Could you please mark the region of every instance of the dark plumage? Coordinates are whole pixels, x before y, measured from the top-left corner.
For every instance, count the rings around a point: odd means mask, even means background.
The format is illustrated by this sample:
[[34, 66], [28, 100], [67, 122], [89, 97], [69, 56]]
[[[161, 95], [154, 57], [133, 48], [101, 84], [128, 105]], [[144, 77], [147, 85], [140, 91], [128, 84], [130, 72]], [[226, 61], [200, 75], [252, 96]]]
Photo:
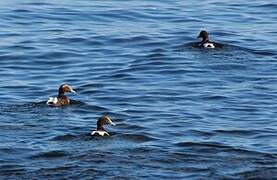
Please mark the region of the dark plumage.
[[67, 96], [63, 95], [67, 92], [71, 92], [76, 93], [72, 88], [72, 87], [66, 84], [62, 84], [59, 88], [58, 92], [58, 96], [53, 98], [54, 97], [50, 97], [48, 101], [46, 103], [47, 105], [52, 106], [63, 106], [68, 105], [70, 104], [70, 100]]
[[92, 132], [91, 135], [95, 135], [104, 136], [106, 135], [109, 136], [109, 133], [104, 129], [104, 125], [109, 124], [114, 126], [116, 124], [114, 123], [113, 123], [111, 119], [108, 115], [103, 115], [105, 116], [100, 117], [97, 122], [97, 129]]
[[207, 31], [203, 31], [203, 30], [199, 33], [198, 38], [202, 38], [201, 42], [198, 43], [198, 46], [202, 48], [222, 48], [223, 46], [222, 44], [216, 43], [209, 40], [209, 36]]

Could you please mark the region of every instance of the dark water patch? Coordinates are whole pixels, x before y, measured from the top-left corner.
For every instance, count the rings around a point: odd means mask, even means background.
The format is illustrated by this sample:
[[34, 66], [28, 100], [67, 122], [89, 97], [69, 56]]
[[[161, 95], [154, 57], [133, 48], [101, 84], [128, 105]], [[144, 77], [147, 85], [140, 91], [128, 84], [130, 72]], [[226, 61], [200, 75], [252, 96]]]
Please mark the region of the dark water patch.
[[18, 13], [31, 13], [32, 11], [31, 10], [23, 9], [15, 9], [11, 12]]
[[149, 59], [148, 58], [152, 60], [166, 57], [163, 53], [154, 53], [149, 55], [145, 58]]
[[32, 110], [35, 111], [39, 109], [37, 108], [45, 107], [46, 105], [46, 101], [43, 101], [34, 103], [18, 104], [10, 104], [2, 105], [0, 106], [1, 112], [17, 112], [32, 111]]
[[22, 55], [0, 55], [0, 59], [4, 61], [12, 61], [26, 59], [26, 56]]
[[121, 130], [121, 128], [124, 129], [134, 131], [143, 131], [143, 129], [146, 129], [144, 127], [137, 125], [123, 123], [119, 123], [121, 124], [119, 125]]
[[277, 52], [276, 51], [272, 51], [266, 50], [267, 51], [263, 50], [252, 50], [251, 52], [258, 55], [267, 56], [276, 56], [277, 54]]
[[86, 41], [86, 40], [85, 38], [75, 37], [65, 37], [67, 38], [63, 37], [57, 37], [59, 38], [48, 39], [47, 41], [50, 43], [62, 43], [60, 44], [67, 43], [81, 43]]
[[42, 152], [32, 156], [31, 158], [34, 159], [57, 159], [63, 157], [65, 157], [69, 155], [67, 152], [59, 150], [55, 150], [55, 151]]
[[[35, 58], [40, 59], [51, 59], [55, 58], [62, 59], [66, 58], [79, 57], [83, 55], [71, 52], [65, 52], [59, 51], [61, 52], [49, 52], [42, 54], [36, 56]], [[67, 63], [67, 61], [52, 61], [51, 64], [54, 65], [59, 65]]]
[[[79, 37], [75, 36], [77, 37], [59, 37], [55, 38], [47, 39], [47, 42], [50, 44], [61, 44], [61, 45], [65, 44], [72, 45], [76, 44], [79, 45], [81, 44], [91, 46], [102, 46], [103, 44], [102, 42], [98, 40], [94, 40], [94, 38], [92, 37]], [[59, 32], [53, 29], [49, 29], [49, 31], [50, 31]], [[71, 51], [73, 51], [72, 49]]]
[[250, 129], [246, 130], [240, 129], [241, 130], [237, 129], [238, 130], [234, 129], [232, 130], [215, 130], [214, 132], [218, 134], [231, 135], [241, 135], [245, 136], [244, 135], [248, 136], [251, 135], [257, 135], [255, 134], [261, 133], [261, 131], [257, 129], [253, 130], [255, 129]]
[[213, 132], [204, 131], [198, 130], [190, 130], [187, 132], [191, 135], [201, 136], [206, 137], [210, 137], [215, 135], [215, 133]]
[[147, 68], [148, 67], [153, 67], [154, 70], [155, 66], [162, 66], [166, 67], [166, 65], [170, 65], [170, 62], [165, 59], [164, 58], [162, 54], [156, 54], [154, 55], [154, 54], [149, 57], [145, 57], [148, 59], [149, 58], [152, 60], [144, 60], [146, 61], [137, 60], [133, 62], [129, 66], [128, 71], [129, 72], [133, 69], [129, 69], [130, 68], [137, 67], [141, 67], [139, 66]]
[[31, 150], [31, 148], [27, 148], [26, 146], [26, 148], [20, 147], [1, 147], [0, 150], [1, 151], [4, 153], [17, 153], [21, 151], [22, 152], [27, 152]]
[[4, 165], [0, 165], [0, 177], [3, 176], [7, 175], [8, 176], [19, 175], [25, 172], [26, 171], [25, 167], [17, 164], [2, 164]]
[[15, 45], [7, 47], [7, 49], [10, 49], [14, 51], [15, 50], [36, 50], [37, 48], [32, 46], [20, 45]]
[[209, 100], [214, 101], [214, 100], [219, 101], [221, 101], [228, 98], [227, 96], [215, 95], [210, 95], [202, 98], [205, 100]]
[[[241, 51], [243, 53], [245, 52], [258, 55], [267, 56], [271, 56], [276, 55], [276, 52], [271, 50], [261, 50], [253, 49], [246, 47], [239, 46], [235, 45], [231, 45], [229, 44], [224, 46], [227, 47], [224, 49], [227, 49], [229, 51], [236, 51], [234, 52]], [[253, 39], [248, 39], [248, 41], [254, 41]], [[252, 42], [254, 43], [256, 42]]]
[[129, 44], [127, 45], [132, 44], [136, 44], [141, 42], [146, 43], [144, 42], [149, 42], [150, 40], [151, 39], [147, 36], [132, 36], [134, 37], [124, 38], [112, 38], [110, 41], [110, 43], [116, 43]]
[[159, 42], [161, 41], [157, 42], [159, 41], [156, 41], [152, 42], [146, 42], [136, 46], [141, 47], [147, 47], [152, 48], [157, 47], [161, 48], [159, 47], [168, 47], [169, 44], [164, 42]]
[[238, 107], [223, 108], [221, 109], [224, 110], [228, 111], [231, 110], [229, 111], [244, 112], [253, 112], [251, 113], [257, 112], [258, 109], [254, 107], [248, 106], [236, 106]]
[[208, 65], [207, 68], [219, 71], [234, 70], [247, 70], [247, 66], [242, 64], [225, 63], [224, 64], [212, 65]]
[[260, 139], [266, 138], [275, 139], [277, 136], [276, 134], [270, 133], [266, 133], [262, 134], [257, 134], [255, 137], [255, 138]]
[[266, 8], [271, 10], [277, 7], [277, 4], [275, 3], [265, 3], [257, 5], [252, 5], [252, 7], [257, 8], [261, 7], [262, 8]]
[[92, 47], [93, 47], [97, 46], [102, 47], [104, 44], [101, 42], [97, 40], [92, 40], [88, 39], [84, 42], [87, 46]]
[[229, 152], [230, 153], [235, 153], [240, 154], [240, 156], [244, 155], [249, 156], [261, 156], [265, 157], [272, 158], [276, 159], [276, 154], [264, 153], [262, 152], [249, 150], [237, 147], [234, 147], [219, 143], [213, 142], [181, 142], [175, 144], [176, 146], [185, 148], [189, 149], [191, 148], [198, 152], [213, 153], [219, 152], [221, 151], [225, 153]]
[[130, 79], [128, 78], [132, 76], [131, 75], [126, 73], [114, 73], [110, 75], [102, 76], [102, 77], [106, 79], [110, 78], [114, 79], [114, 78], [118, 80], [120, 79], [124, 80], [125, 79]]
[[46, 6], [55, 5], [49, 2], [29, 2], [31, 3], [27, 2], [29, 3], [22, 3], [23, 5], [36, 6]]
[[202, 148], [200, 147], [207, 148], [205, 147], [210, 148], [215, 148], [224, 149], [228, 149], [231, 147], [221, 144], [217, 143], [213, 143], [197, 142], [180, 142], [182, 143], [177, 143], [176, 146], [183, 147], [194, 147], [198, 148], [196, 147]]
[[75, 135], [67, 134], [68, 135], [63, 135], [54, 137], [52, 140], [55, 141], [71, 141], [79, 137]]
[[52, 168], [42, 168], [38, 171], [52, 172], [51, 171], [59, 173], [60, 172], [64, 171], [68, 171], [72, 169], [80, 167], [78, 165], [74, 166], [66, 165], [68, 166], [63, 166]]
[[133, 134], [127, 133], [129, 134], [125, 134], [117, 135], [120, 137], [129, 141], [137, 142], [138, 143], [142, 143], [155, 140], [155, 138], [151, 137], [145, 133], [143, 134]]
[[238, 177], [244, 179], [262, 179], [267, 180], [276, 179], [277, 169], [276, 167], [258, 167], [251, 170], [242, 172], [234, 174], [233, 176]]
[[68, 164], [70, 165], [58, 166], [52, 168], [50, 167], [43, 167], [36, 170], [31, 171], [27, 173], [27, 178], [28, 176], [32, 177], [36, 177], [44, 179], [53, 179], [57, 178], [62, 179], [74, 179], [75, 175], [74, 177], [73, 174], [79, 175], [76, 177], [80, 177], [79, 173], [80, 169], [80, 166], [78, 165], [72, 165]]
[[[82, 103], [81, 104], [78, 103], [76, 104], [69, 107], [74, 107], [73, 111], [76, 113], [82, 113], [80, 114], [84, 113], [99, 112], [104, 113], [109, 112], [109, 108], [108, 110], [107, 108], [95, 105], [90, 105]], [[66, 108], [69, 106], [65, 107]]]

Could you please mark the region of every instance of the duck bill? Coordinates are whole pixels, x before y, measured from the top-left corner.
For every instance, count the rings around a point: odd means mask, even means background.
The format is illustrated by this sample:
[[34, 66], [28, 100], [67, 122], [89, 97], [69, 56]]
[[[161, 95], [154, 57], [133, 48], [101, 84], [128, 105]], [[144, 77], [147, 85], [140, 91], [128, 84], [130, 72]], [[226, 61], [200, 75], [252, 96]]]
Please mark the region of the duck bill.
[[77, 94], [77, 92], [75, 90], [71, 89], [71, 92], [75, 94]]
[[110, 117], [107, 117], [108, 121], [108, 124], [112, 124], [110, 125], [115, 126], [115, 125], [114, 121], [113, 123]]

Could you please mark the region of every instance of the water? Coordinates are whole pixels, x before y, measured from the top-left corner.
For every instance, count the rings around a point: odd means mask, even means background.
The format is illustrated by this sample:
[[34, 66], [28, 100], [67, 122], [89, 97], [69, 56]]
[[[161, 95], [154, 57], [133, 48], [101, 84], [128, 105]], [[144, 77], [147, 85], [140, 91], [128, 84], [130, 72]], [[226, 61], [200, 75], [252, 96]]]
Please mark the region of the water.
[[[186, 2], [182, 1], [84, 1], [38, 1], [24, 0], [22, 1], [1, 1], [0, 6], [0, 47], [0, 130], [0, 178], [5, 179], [60, 179], [64, 178], [81, 179], [103, 178], [108, 179], [225, 179], [248, 179], [255, 178], [272, 179], [277, 177], [277, 104], [277, 79], [276, 2], [272, 0], [266, 1], [240, 1], [224, 2], [215, 0]], [[66, 82], [71, 85], [79, 94], [69, 94], [72, 99], [83, 102], [61, 108], [49, 108], [43, 103], [48, 97], [56, 95], [59, 85]], [[209, 30], [212, 40], [225, 44], [222, 50], [203, 50], [191, 48], [190, 43], [195, 42], [197, 34], [203, 29]], [[88, 135], [96, 126], [97, 117], [109, 112], [117, 126], [107, 128], [111, 136], [102, 138]]]

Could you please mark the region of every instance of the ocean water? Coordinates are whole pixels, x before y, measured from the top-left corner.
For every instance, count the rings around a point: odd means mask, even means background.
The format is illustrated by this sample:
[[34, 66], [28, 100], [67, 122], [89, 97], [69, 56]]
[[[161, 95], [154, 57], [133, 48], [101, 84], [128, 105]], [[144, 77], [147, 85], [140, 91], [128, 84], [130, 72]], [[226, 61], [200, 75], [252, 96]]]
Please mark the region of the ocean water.
[[[0, 160], [0, 179], [195, 179], [277, 179], [277, 27], [277, 5], [275, 0], [261, 1], [236, 0], [223, 2], [218, 0], [172, 1], [139, 1], [129, 0], [123, 1], [109, 0], [101, 1], [79, 0], [47, 1], [17, 0], [5, 0], [0, 2]], [[48, 98], [57, 94], [57, 89], [63, 83], [68, 83], [77, 91], [77, 95], [71, 94], [67, 95], [80, 103], [60, 108], [50, 108], [44, 103]], [[191, 43], [196, 42], [198, 33], [204, 29], [209, 31], [211, 39], [225, 45], [223, 49], [212, 49], [208, 50], [192, 48]], [[109, 114], [117, 125], [112, 127], [107, 127], [111, 137], [90, 137], [90, 133], [96, 126], [97, 119], [105, 113]]]

